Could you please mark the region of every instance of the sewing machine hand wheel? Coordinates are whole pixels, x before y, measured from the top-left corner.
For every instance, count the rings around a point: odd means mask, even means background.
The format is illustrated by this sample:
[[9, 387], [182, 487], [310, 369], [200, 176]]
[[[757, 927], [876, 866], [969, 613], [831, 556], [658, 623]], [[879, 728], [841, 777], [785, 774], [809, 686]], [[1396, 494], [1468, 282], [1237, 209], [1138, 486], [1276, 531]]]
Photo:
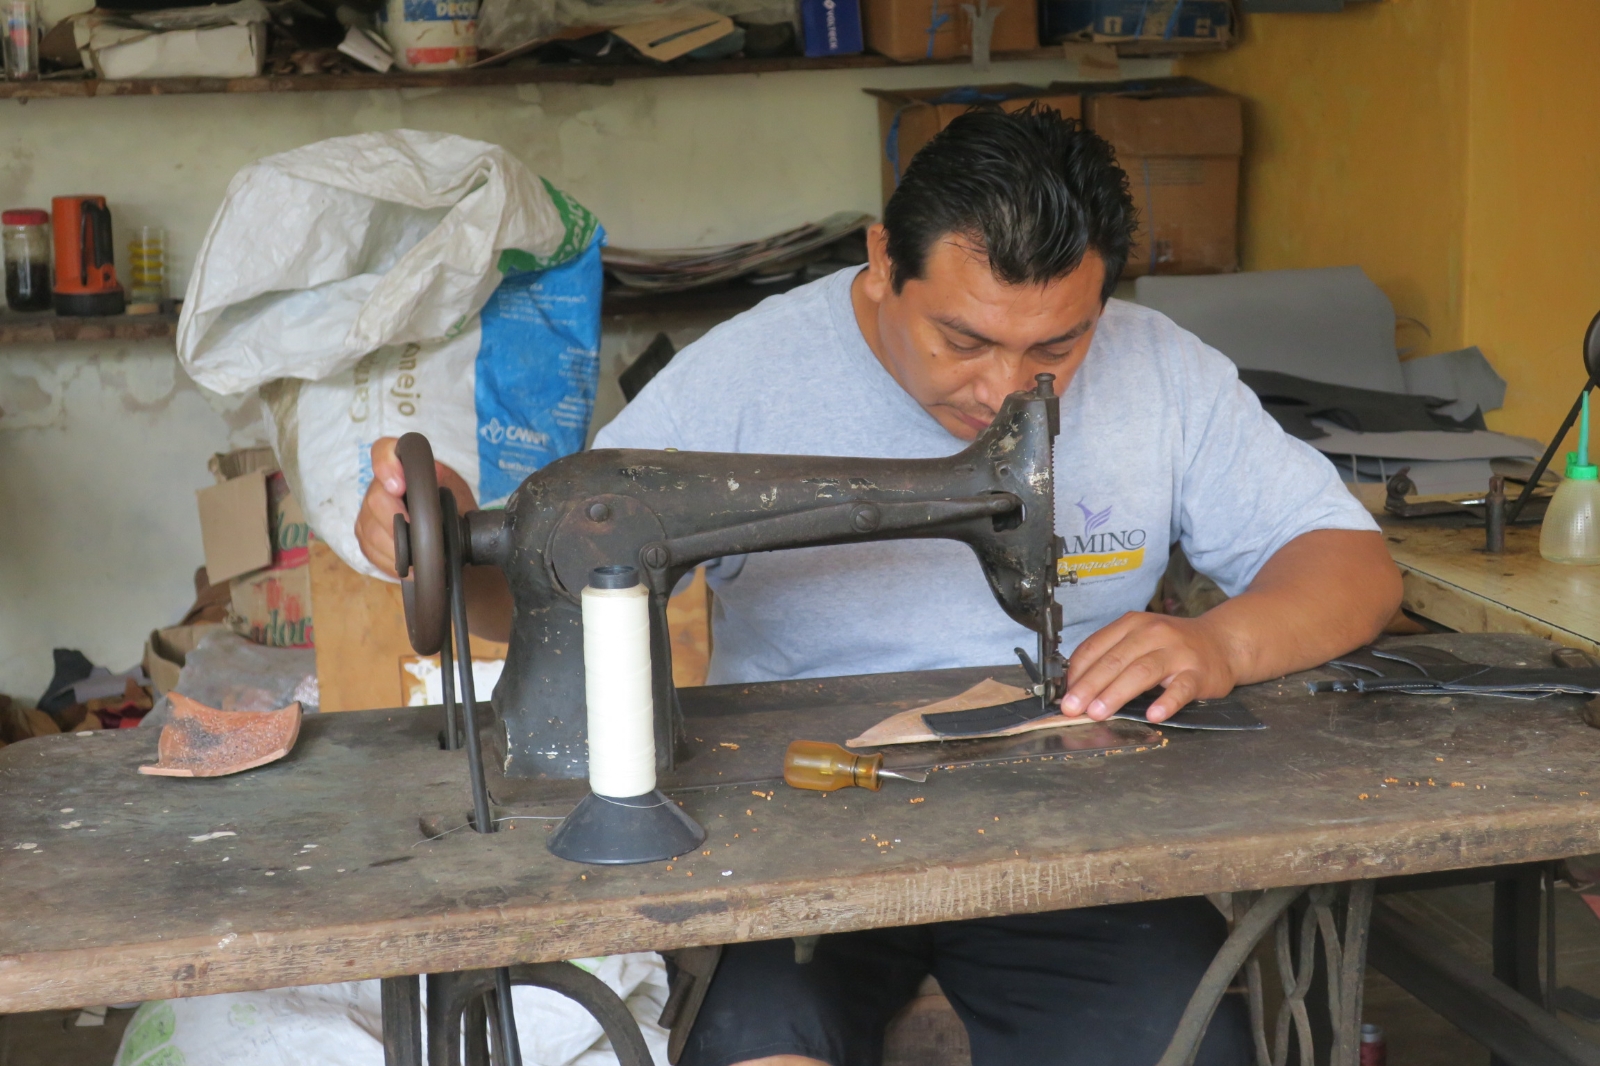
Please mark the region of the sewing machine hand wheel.
[[406, 482], [405, 500], [409, 521], [404, 513], [394, 515], [395, 570], [402, 581], [403, 602], [410, 643], [421, 656], [440, 652], [448, 623], [448, 607], [443, 519], [433, 454], [427, 438], [415, 432], [402, 435], [396, 447]]

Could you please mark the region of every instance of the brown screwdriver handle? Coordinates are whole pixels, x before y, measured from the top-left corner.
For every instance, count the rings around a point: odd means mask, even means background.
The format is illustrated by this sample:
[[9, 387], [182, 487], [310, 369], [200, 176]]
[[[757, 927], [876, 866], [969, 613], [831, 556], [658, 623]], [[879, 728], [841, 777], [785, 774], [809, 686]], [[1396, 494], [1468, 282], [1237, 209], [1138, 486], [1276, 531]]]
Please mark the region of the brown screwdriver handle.
[[789, 745], [784, 758], [784, 781], [792, 787], [820, 791], [831, 791], [854, 786], [876, 791], [883, 785], [879, 773], [883, 758], [882, 754], [858, 755], [838, 745], [825, 742], [798, 740]]

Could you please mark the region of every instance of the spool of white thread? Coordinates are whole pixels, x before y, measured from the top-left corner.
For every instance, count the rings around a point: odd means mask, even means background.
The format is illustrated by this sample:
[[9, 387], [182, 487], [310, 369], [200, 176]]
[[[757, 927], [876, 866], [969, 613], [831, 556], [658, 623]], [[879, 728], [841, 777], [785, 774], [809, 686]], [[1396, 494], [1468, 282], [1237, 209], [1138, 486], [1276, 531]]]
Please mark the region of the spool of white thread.
[[[656, 789], [656, 765], [648, 593], [633, 567], [597, 567], [581, 594], [590, 786], [595, 795], [614, 798], [637, 797]], [[632, 582], [624, 587], [603, 587]]]

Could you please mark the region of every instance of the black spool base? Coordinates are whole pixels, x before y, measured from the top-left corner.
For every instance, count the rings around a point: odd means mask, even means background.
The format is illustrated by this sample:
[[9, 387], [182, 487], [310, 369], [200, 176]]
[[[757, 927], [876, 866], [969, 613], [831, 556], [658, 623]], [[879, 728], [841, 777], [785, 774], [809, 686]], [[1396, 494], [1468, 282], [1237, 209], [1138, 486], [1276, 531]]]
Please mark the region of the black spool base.
[[548, 838], [548, 850], [556, 856], [570, 861], [602, 865], [637, 864], [672, 859], [701, 845], [707, 833], [673, 801], [657, 790], [637, 797], [613, 798], [589, 793], [560, 824]]
[[119, 288], [107, 291], [87, 293], [68, 293], [57, 291], [53, 293], [53, 304], [58, 316], [67, 317], [122, 315], [125, 311], [126, 304], [124, 292]]

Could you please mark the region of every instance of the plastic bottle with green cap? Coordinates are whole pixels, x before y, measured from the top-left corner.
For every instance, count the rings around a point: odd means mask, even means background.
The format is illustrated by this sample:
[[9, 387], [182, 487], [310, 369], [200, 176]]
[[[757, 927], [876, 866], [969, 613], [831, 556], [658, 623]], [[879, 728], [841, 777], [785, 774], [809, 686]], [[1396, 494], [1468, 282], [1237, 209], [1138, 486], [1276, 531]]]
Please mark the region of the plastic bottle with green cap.
[[1600, 468], [1589, 462], [1590, 420], [1589, 395], [1587, 390], [1583, 396], [1577, 453], [1568, 453], [1566, 474], [1550, 503], [1541, 528], [1540, 551], [1543, 557], [1554, 562], [1582, 565], [1600, 565]]

